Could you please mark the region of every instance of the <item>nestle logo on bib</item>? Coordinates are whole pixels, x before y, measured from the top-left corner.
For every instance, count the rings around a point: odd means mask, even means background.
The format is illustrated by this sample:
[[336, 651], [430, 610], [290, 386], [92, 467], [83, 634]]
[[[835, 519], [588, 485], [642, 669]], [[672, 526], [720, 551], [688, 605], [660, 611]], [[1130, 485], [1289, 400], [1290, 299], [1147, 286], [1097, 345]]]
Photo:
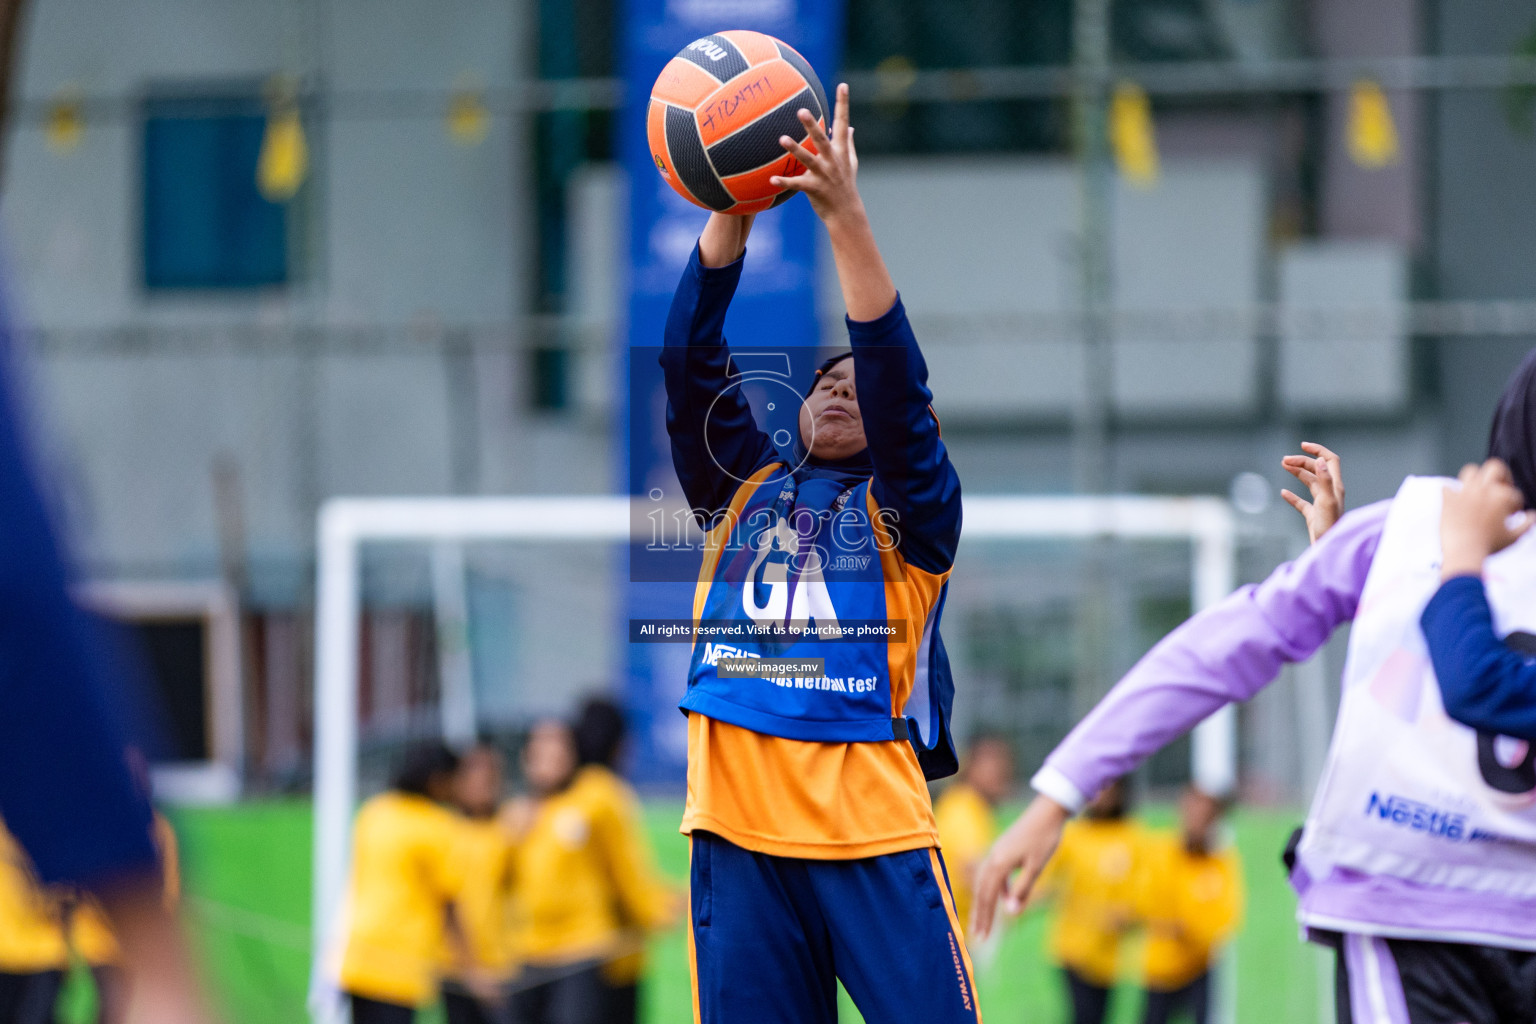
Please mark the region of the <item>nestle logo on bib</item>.
[[1394, 826], [1401, 827], [1454, 841], [1460, 841], [1467, 838], [1467, 820], [1464, 814], [1442, 810], [1417, 801], [1390, 794], [1384, 798], [1373, 792], [1370, 797], [1366, 811], [1367, 817], [1374, 813], [1380, 819]]

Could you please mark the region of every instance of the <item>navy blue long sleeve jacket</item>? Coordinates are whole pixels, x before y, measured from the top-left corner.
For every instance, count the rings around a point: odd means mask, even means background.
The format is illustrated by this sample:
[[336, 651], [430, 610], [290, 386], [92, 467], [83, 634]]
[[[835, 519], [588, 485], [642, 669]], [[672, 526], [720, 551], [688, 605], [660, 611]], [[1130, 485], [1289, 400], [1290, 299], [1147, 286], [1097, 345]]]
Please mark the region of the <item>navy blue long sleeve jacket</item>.
[[[960, 483], [941, 438], [927, 382], [927, 367], [899, 298], [890, 310], [873, 321], [846, 320], [856, 373], [856, 389], [868, 446], [867, 453], [837, 462], [809, 458], [797, 474], [874, 478], [870, 490], [880, 508], [893, 510], [900, 527], [899, 549], [908, 563], [927, 572], [946, 572], [951, 568], [961, 529]], [[756, 422], [742, 390], [725, 388], [733, 372], [723, 331], [725, 317], [742, 272], [745, 256], [722, 268], [704, 267], [696, 247], [670, 308], [661, 358], [668, 397], [667, 422], [675, 470], [691, 509], [712, 516], [727, 507], [740, 482], [774, 461], [799, 462], [798, 453], [780, 452]]]
[[1536, 653], [1517, 650], [1496, 634], [1482, 579], [1474, 576], [1457, 576], [1443, 582], [1421, 615], [1421, 624], [1448, 716], [1477, 730], [1536, 741]]
[[0, 817], [30, 855], [42, 880], [94, 887], [156, 868], [149, 803], [132, 778], [125, 757], [125, 731], [114, 709], [114, 696], [125, 683], [102, 630], [71, 602], [57, 540], [29, 462], [11, 379], [11, 338], [7, 311], [0, 307]]
[[[750, 729], [795, 739], [829, 741], [910, 739], [929, 779], [954, 772], [956, 760], [948, 723], [954, 687], [938, 626], [961, 529], [961, 491], [932, 410], [925, 363], [899, 297], [888, 312], [871, 321], [846, 320], [854, 367], [854, 388], [866, 438], [866, 450], [836, 461], [810, 456], [794, 431], [781, 450], [755, 420], [742, 388], [731, 386], [737, 370], [722, 334], [726, 313], [741, 275], [744, 257], [723, 268], [705, 268], [696, 247], [673, 299], [660, 358], [668, 397], [667, 424], [675, 469], [690, 507], [706, 531], [731, 530], [728, 508], [752, 522], [755, 506], [783, 526], [789, 507], [770, 511], [792, 494], [795, 521], [804, 541], [845, 511], [864, 517], [853, 533], [859, 551], [882, 551], [868, 569], [869, 553], [856, 568], [840, 569], [841, 556], [831, 554], [812, 574], [848, 572], [841, 580], [795, 579], [794, 608], [824, 600], [818, 620], [833, 608], [829, 587], [839, 587], [838, 619], [875, 620], [896, 631], [873, 652], [871, 643], [805, 647], [806, 654], [826, 655], [826, 666], [809, 687], [746, 686], [721, 679], [714, 666], [719, 653], [712, 644], [696, 642], [688, 692], [681, 706]], [[747, 565], [765, 566], [770, 544], [749, 527], [748, 550], [727, 556], [723, 546], [706, 552], [695, 606], [731, 619], [763, 616], [776, 598], [757, 604], [760, 585], [774, 588]], [[791, 481], [764, 483], [776, 465], [790, 472]], [[830, 542], [845, 539], [840, 525], [824, 531]], [[789, 596], [780, 594], [782, 617], [792, 615]], [[887, 549], [895, 562], [883, 569]], [[844, 695], [822, 699], [824, 690]]]

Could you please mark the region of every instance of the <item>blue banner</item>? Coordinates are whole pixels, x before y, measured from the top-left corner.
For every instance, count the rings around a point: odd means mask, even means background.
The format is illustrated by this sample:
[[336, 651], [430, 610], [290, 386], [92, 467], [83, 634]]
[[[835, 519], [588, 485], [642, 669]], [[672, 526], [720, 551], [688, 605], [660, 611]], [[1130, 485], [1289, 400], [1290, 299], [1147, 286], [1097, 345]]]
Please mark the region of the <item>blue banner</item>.
[[[654, 166], [646, 138], [646, 113], [651, 88], [665, 64], [689, 43], [720, 30], [749, 29], [773, 36], [796, 48], [816, 69], [830, 96], [840, 60], [843, 14], [841, 0], [628, 0], [622, 41], [626, 103], [619, 127], [619, 148], [629, 180], [627, 323], [618, 336], [626, 406], [617, 418], [619, 451], [625, 454], [624, 486], [647, 535], [632, 537], [622, 612], [626, 620], [689, 619], [700, 553], [678, 544], [682, 532], [677, 511], [686, 507], [672, 466], [665, 426], [665, 396], [656, 356], [672, 294], [708, 215], [673, 191]], [[757, 217], [749, 243], [746, 269], [725, 326], [734, 352], [786, 352], [782, 383], [755, 389], [754, 404], [768, 429], [792, 423], [797, 404], [772, 402], [773, 393], [808, 382], [820, 343], [816, 296], [818, 223], [806, 199], [799, 197]], [[679, 785], [686, 769], [686, 719], [676, 708], [686, 686], [690, 650], [686, 644], [630, 643], [625, 645], [625, 702], [632, 728], [632, 776], [643, 785]]]

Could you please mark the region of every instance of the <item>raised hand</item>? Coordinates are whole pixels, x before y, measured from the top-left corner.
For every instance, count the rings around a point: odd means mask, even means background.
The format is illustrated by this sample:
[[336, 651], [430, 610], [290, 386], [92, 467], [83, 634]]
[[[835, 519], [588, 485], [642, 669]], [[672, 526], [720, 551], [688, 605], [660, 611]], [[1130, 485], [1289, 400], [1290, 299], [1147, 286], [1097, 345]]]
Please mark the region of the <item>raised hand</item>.
[[1524, 496], [1513, 484], [1509, 468], [1499, 459], [1490, 459], [1481, 465], [1467, 464], [1459, 474], [1460, 488], [1445, 487], [1441, 523], [1442, 557], [1442, 579], [1460, 575], [1480, 575], [1484, 559], [1513, 543], [1531, 527], [1534, 515], [1529, 511], [1512, 524], [1511, 517], [1523, 509]]
[[1002, 899], [1007, 910], [1014, 914], [1021, 912], [1041, 872], [1059, 844], [1063, 827], [1070, 815], [1066, 809], [1047, 797], [1037, 796], [1025, 811], [996, 841], [977, 871], [971, 929], [977, 941], [985, 940], [991, 932], [998, 902]]
[[810, 111], [803, 108], [797, 113], [808, 134], [806, 145], [796, 142], [787, 135], [780, 137], [780, 144], [804, 166], [804, 172], [795, 176], [775, 176], [769, 179], [772, 185], [805, 193], [819, 217], [829, 223], [841, 215], [863, 215], [863, 205], [856, 186], [858, 161], [853, 141], [853, 130], [849, 122], [849, 93], [847, 84], [840, 84], [836, 89], [835, 109], [830, 132], [824, 131]]
[[1325, 447], [1313, 442], [1302, 442], [1300, 448], [1309, 455], [1289, 455], [1282, 460], [1282, 466], [1308, 488], [1312, 496], [1312, 501], [1306, 501], [1288, 489], [1282, 489], [1281, 496], [1301, 514], [1306, 522], [1310, 541], [1315, 542], [1342, 516], [1345, 509], [1345, 493], [1340, 457]]
[[836, 92], [835, 110], [830, 133], [823, 131], [807, 109], [799, 110], [799, 119], [807, 127], [807, 146], [796, 142], [788, 136], [781, 136], [779, 143], [805, 167], [804, 172], [794, 177], [774, 176], [770, 180], [774, 186], [804, 192], [827, 230], [849, 317], [857, 321], [871, 321], [892, 309], [898, 294], [878, 249], [856, 183], [858, 162], [849, 121], [849, 92], [846, 84], [838, 85]]

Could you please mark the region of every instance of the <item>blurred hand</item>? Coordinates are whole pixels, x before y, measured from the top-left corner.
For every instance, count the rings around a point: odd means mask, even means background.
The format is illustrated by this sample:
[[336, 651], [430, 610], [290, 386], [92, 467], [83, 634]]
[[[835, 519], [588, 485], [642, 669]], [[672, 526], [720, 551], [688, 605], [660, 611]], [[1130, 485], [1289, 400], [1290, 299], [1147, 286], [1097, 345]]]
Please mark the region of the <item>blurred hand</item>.
[[1308, 502], [1286, 488], [1281, 491], [1281, 496], [1305, 518], [1310, 542], [1316, 542], [1343, 514], [1345, 507], [1345, 493], [1340, 459], [1336, 454], [1318, 443], [1302, 442], [1300, 448], [1309, 455], [1289, 455], [1282, 460], [1282, 466], [1308, 488], [1313, 500]]
[[195, 986], [187, 979], [185, 984], [169, 984], [164, 981], [151, 981], [136, 977], [129, 980], [128, 1008], [123, 1024], [213, 1024], [215, 1019], [204, 1006]]
[[1442, 580], [1461, 575], [1480, 575], [1485, 558], [1513, 544], [1533, 523], [1532, 512], [1527, 512], [1511, 527], [1510, 518], [1523, 509], [1523, 495], [1513, 484], [1508, 467], [1499, 459], [1489, 459], [1480, 466], [1468, 463], [1459, 474], [1460, 488], [1445, 487], [1441, 523], [1442, 559]]
[[[1009, 914], [1021, 913], [1037, 879], [1059, 844], [1063, 827], [1071, 815], [1068, 810], [1047, 797], [1036, 796], [1024, 813], [999, 837], [978, 869], [971, 930], [978, 941], [985, 940], [991, 933], [997, 905], [1001, 897]], [[1015, 869], [1018, 873], [1008, 882]]]
[[204, 1003], [178, 920], [163, 906], [163, 883], [158, 871], [139, 878], [126, 880], [98, 894], [118, 935], [123, 954], [127, 1007], [124, 1024], [214, 1024], [216, 1019]]
[[829, 223], [844, 217], [864, 218], [863, 205], [856, 186], [858, 161], [853, 141], [853, 130], [849, 122], [849, 92], [847, 84], [840, 84], [836, 89], [835, 108], [830, 134], [819, 125], [808, 109], [801, 109], [797, 115], [809, 134], [804, 145], [786, 135], [780, 138], [780, 144], [804, 166], [804, 172], [795, 176], [773, 176], [769, 182], [776, 187], [804, 192], [819, 217]]

